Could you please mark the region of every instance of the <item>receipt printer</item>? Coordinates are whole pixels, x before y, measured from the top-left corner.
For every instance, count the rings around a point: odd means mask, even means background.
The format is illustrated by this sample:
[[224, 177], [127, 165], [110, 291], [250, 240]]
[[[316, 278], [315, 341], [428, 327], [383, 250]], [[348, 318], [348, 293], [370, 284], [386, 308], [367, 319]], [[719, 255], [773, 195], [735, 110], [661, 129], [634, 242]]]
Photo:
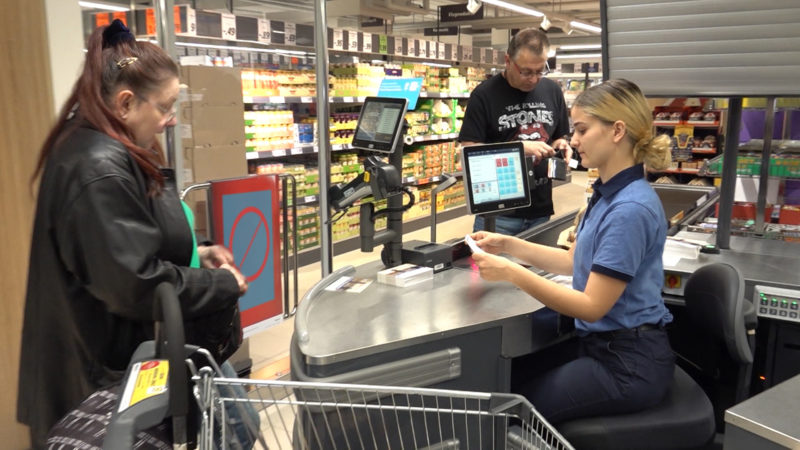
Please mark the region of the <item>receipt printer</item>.
[[401, 257], [402, 262], [424, 266], [433, 268], [434, 273], [452, 268], [452, 247], [449, 245], [427, 242], [418, 240], [411, 240], [413, 241], [403, 242]]

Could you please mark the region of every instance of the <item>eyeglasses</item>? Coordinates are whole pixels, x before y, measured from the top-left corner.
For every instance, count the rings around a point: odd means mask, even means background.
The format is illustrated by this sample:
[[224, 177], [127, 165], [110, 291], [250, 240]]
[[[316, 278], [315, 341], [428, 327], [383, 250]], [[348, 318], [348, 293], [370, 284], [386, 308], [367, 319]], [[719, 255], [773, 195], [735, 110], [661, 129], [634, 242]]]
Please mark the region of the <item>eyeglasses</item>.
[[509, 58], [509, 59], [516, 69], [520, 75], [524, 78], [540, 78], [548, 75], [550, 72], [549, 64], [546, 61], [544, 68], [540, 71], [535, 72], [527, 69], [526, 70], [522, 70], [513, 59]]
[[162, 116], [166, 118], [168, 122], [174, 119], [177, 114], [176, 107], [174, 104], [170, 107], [165, 107], [157, 103], [153, 102], [149, 99], [141, 96], [138, 97], [152, 106], [156, 108]]

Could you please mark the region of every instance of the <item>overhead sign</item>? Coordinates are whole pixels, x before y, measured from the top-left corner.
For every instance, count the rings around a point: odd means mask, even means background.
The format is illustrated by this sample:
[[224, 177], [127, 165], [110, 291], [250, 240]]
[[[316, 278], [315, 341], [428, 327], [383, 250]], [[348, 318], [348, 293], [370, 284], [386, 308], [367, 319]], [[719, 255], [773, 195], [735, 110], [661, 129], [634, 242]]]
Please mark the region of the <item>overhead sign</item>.
[[444, 5], [439, 8], [441, 22], [450, 22], [470, 20], [479, 20], [484, 18], [484, 10], [483, 5], [474, 13], [469, 12], [467, 9], [467, 4], [458, 4], [454, 5]]
[[450, 26], [448, 27], [436, 27], [424, 28], [424, 36], [435, 36], [458, 35], [458, 26]]
[[382, 80], [378, 92], [378, 97], [397, 98], [404, 98], [408, 100], [408, 110], [413, 110], [416, 106], [422, 86], [422, 78], [391, 78], [387, 77]]

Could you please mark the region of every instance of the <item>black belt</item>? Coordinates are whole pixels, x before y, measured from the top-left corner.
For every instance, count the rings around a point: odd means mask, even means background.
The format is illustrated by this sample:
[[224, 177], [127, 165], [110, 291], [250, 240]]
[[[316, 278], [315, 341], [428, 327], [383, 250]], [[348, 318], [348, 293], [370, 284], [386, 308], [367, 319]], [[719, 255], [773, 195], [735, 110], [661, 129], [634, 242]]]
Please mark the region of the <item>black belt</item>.
[[615, 337], [623, 335], [636, 334], [643, 332], [657, 330], [662, 330], [665, 328], [663, 326], [652, 324], [644, 324], [637, 327], [628, 329], [621, 329], [609, 331], [601, 332], [593, 332], [589, 334], [604, 339], [609, 340]]

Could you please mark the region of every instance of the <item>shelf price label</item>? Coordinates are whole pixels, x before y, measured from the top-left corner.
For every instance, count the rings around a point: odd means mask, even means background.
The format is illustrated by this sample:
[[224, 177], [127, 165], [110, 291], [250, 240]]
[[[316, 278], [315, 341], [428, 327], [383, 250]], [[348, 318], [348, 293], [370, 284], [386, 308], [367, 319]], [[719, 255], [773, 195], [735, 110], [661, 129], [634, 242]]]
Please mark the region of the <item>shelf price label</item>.
[[361, 51], [359, 44], [359, 38], [360, 32], [353, 30], [348, 30], [348, 51]]
[[416, 49], [417, 45], [417, 40], [415, 39], [409, 39], [411, 38], [407, 39], [407, 56], [417, 56], [417, 51]]
[[438, 49], [437, 54], [437, 58], [441, 60], [445, 60], [445, 43], [443, 42], [438, 42], [437, 45]]
[[275, 150], [273, 151], [272, 152], [272, 156], [275, 157], [281, 157], [286, 156], [286, 150]]
[[473, 50], [472, 46], [463, 46], [462, 49], [462, 60], [469, 61], [471, 62], [473, 58]]
[[193, 36], [197, 36], [196, 11], [192, 8], [187, 6], [185, 9], [186, 11], [186, 30], [183, 35]]
[[363, 34], [362, 32], [363, 40], [362, 51], [365, 52], [371, 52], [373, 51], [372, 46], [372, 33], [368, 33], [364, 32]]
[[395, 50], [394, 54], [397, 55], [405, 55], [403, 52], [403, 42], [405, 38], [397, 37], [395, 37]]
[[286, 22], [284, 25], [285, 40], [285, 44], [290, 45], [296, 45], [296, 39], [297, 41], [296, 32], [296, 23], [290, 23]]
[[387, 54], [388, 52], [388, 40], [386, 35], [379, 35], [379, 48], [378, 52], [382, 54]]
[[271, 44], [271, 26], [270, 21], [259, 17], [258, 22], [258, 40], [260, 43]]
[[236, 15], [223, 13], [221, 16], [221, 24], [222, 34], [221, 38], [225, 39], [234, 40], [236, 39]]
[[344, 43], [343, 30], [335, 29], [333, 30], [332, 49], [335, 50], [344, 50]]

